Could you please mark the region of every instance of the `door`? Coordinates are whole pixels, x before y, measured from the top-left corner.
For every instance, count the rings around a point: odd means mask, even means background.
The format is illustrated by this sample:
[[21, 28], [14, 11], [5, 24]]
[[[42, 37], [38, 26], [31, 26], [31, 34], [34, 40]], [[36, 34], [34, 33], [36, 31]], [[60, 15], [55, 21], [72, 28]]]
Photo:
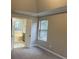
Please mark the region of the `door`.
[[31, 34], [31, 41], [30, 46], [35, 46], [36, 44], [37, 32], [37, 18], [34, 18], [32, 21]]
[[30, 19], [27, 19], [26, 28], [26, 32], [25, 36], [26, 42], [26, 47], [30, 47], [31, 39], [31, 31], [32, 23], [32, 19], [28, 18]]

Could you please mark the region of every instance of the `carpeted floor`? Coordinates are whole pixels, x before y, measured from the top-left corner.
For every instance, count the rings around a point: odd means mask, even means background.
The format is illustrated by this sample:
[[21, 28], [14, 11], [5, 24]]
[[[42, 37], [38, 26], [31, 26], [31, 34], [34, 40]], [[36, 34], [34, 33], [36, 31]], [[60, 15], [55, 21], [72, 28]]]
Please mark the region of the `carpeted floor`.
[[60, 59], [60, 58], [45, 51], [39, 48], [35, 47], [30, 47], [32, 48], [16, 48], [12, 50], [12, 52], [11, 59]]

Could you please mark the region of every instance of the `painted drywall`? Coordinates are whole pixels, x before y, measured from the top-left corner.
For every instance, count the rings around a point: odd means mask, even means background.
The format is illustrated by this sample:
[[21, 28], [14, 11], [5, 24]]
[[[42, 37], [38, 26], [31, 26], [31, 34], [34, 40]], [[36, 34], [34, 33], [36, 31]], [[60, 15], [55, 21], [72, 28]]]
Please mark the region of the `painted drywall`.
[[12, 11], [16, 11], [14, 10], [21, 11], [32, 12], [36, 12], [36, 8], [37, 4], [36, 6], [36, 0], [12, 0]]
[[65, 57], [67, 57], [67, 14], [65, 13], [60, 13], [62, 14], [58, 14], [49, 16], [46, 17], [48, 21], [48, 35], [47, 42], [46, 42], [39, 40], [38, 39], [37, 44], [42, 46], [55, 52]]
[[38, 12], [43, 11], [45, 11], [57, 8], [62, 7], [67, 5], [67, 0], [37, 0], [37, 5], [38, 7], [37, 8]]

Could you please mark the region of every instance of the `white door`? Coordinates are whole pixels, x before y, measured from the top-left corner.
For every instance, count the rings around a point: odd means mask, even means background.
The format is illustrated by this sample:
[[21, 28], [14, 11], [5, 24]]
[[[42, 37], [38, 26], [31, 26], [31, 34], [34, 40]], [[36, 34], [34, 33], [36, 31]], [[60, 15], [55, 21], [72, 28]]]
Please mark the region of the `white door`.
[[26, 42], [26, 47], [30, 47], [31, 39], [31, 33], [32, 21], [31, 19], [27, 19], [26, 28], [26, 32], [25, 36]]
[[37, 32], [37, 19], [35, 17], [32, 21], [32, 25], [31, 32], [31, 41], [30, 46], [35, 46], [36, 44]]

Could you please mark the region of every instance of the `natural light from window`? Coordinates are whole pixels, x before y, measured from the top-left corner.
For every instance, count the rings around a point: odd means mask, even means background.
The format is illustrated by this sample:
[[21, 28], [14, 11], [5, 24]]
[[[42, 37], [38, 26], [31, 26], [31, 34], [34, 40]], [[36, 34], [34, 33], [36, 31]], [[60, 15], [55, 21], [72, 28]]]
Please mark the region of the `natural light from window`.
[[38, 40], [47, 41], [47, 37], [48, 27], [48, 19], [47, 21], [44, 17], [43, 20], [41, 17], [39, 23], [38, 36]]

